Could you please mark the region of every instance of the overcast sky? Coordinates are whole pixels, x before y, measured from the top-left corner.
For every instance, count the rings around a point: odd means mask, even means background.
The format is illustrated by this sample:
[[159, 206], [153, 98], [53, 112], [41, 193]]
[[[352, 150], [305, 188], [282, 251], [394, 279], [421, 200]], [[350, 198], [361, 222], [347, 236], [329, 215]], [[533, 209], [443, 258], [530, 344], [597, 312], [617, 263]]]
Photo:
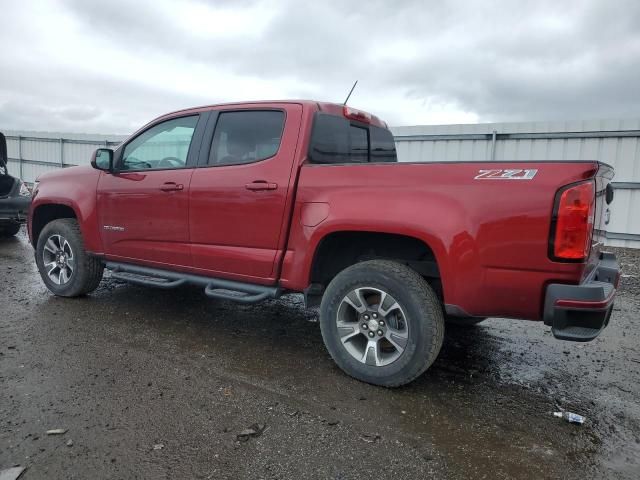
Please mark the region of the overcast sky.
[[360, 81], [349, 103], [375, 113], [392, 125], [640, 117], [640, 1], [604, 0], [409, 1], [375, 0], [346, 1], [228, 0], [223, 1], [117, 0], [3, 0], [0, 7], [0, 128], [75, 132], [128, 133], [162, 113], [188, 106], [251, 99], [304, 98], [342, 102], [354, 80]]

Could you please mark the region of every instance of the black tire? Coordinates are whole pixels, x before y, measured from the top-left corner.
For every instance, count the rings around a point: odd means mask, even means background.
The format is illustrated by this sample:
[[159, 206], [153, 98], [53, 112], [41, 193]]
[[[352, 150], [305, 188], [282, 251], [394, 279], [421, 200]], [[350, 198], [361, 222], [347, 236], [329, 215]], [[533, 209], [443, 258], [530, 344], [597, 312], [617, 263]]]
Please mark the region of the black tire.
[[20, 231], [21, 225], [22, 224], [16, 223], [9, 223], [7, 224], [3, 224], [0, 228], [0, 236], [8, 237], [9, 236], [15, 236]]
[[[337, 365], [348, 374], [357, 379], [372, 384], [388, 387], [396, 387], [409, 383], [418, 377], [434, 362], [442, 346], [444, 334], [444, 319], [441, 304], [435, 293], [423, 277], [409, 267], [393, 261], [383, 260], [372, 260], [353, 265], [340, 272], [329, 284], [323, 296], [320, 311], [320, 326], [325, 345]], [[346, 295], [357, 288], [370, 288], [382, 290], [393, 298], [401, 307], [408, 329], [406, 345], [399, 357], [390, 364], [378, 366], [365, 364], [349, 353], [340, 338], [337, 323], [339, 309]]]
[[[49, 223], [44, 227], [39, 235], [35, 253], [36, 263], [42, 279], [49, 290], [56, 295], [66, 297], [76, 297], [92, 292], [98, 287], [103, 275], [104, 265], [98, 258], [94, 257], [86, 252], [78, 223], [75, 219], [64, 218], [55, 220]], [[69, 277], [67, 282], [62, 284], [56, 284], [48, 275], [45, 268], [43, 255], [45, 244], [52, 235], [61, 235], [69, 244], [74, 256], [74, 271]]]
[[465, 327], [469, 327], [474, 326], [486, 320], [486, 318], [480, 317], [457, 317], [445, 315], [445, 322], [450, 325]]

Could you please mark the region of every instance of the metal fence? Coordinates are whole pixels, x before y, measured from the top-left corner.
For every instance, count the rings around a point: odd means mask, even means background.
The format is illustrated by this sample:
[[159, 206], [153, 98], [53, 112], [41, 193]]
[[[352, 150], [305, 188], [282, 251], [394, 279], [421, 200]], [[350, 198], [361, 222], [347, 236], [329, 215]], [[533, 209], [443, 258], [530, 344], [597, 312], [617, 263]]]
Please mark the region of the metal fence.
[[[601, 160], [614, 166], [616, 174], [614, 183], [615, 195], [606, 242], [613, 246], [640, 248], [640, 151], [640, 119], [606, 121], [457, 125], [392, 127], [400, 161], [474, 161], [569, 160]], [[33, 182], [41, 173], [69, 166], [89, 164], [92, 152], [98, 147], [115, 147], [124, 140], [125, 136], [114, 135], [46, 134], [27, 132], [7, 132], [10, 171], [27, 182]]]
[[9, 162], [8, 166], [11, 173], [28, 183], [32, 183], [40, 174], [61, 168], [72, 166], [89, 164], [92, 153], [96, 148], [105, 147], [112, 148], [120, 144], [125, 137], [121, 136], [111, 136], [103, 138], [97, 138], [104, 136], [74, 135], [56, 136], [52, 134], [31, 134], [27, 132], [6, 132]]

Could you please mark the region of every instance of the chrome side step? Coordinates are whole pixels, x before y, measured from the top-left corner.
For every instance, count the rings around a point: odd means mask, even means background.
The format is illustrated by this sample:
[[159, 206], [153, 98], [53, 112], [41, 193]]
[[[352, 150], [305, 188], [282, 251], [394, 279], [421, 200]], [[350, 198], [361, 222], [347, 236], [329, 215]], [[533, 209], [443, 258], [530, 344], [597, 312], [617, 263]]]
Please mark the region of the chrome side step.
[[278, 286], [266, 286], [210, 277], [196, 275], [116, 262], [106, 262], [105, 267], [112, 271], [112, 276], [117, 279], [140, 285], [166, 289], [173, 288], [186, 284], [191, 284], [204, 287], [204, 292], [208, 297], [235, 301], [243, 303], [255, 303], [270, 298], [277, 298], [282, 294]]

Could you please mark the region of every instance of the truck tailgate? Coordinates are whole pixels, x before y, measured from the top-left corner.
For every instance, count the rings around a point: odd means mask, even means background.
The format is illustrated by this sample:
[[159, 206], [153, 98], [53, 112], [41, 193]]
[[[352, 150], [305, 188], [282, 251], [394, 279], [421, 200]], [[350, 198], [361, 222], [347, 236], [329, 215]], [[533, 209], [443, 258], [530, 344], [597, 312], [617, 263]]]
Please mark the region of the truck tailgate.
[[596, 184], [595, 207], [594, 226], [591, 252], [583, 275], [583, 279], [589, 276], [600, 260], [600, 254], [603, 248], [606, 237], [607, 228], [609, 221], [610, 213], [610, 209], [609, 205], [613, 199], [613, 189], [610, 183], [614, 174], [613, 168], [608, 165], [603, 163], [599, 163], [597, 173], [595, 179]]

